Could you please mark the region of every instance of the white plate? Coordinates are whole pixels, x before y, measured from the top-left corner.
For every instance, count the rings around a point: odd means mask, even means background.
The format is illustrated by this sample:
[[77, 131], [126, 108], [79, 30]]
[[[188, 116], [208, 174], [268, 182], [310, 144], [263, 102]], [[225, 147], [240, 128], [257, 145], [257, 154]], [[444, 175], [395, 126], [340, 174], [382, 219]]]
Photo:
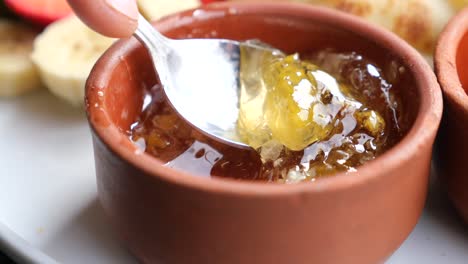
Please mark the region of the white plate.
[[[55, 262], [71, 264], [94, 263], [136, 263], [135, 259], [129, 254], [112, 233], [97, 199], [92, 146], [89, 129], [83, 112], [77, 109], [73, 109], [52, 96], [46, 91], [40, 91], [27, 96], [12, 100], [0, 100], [0, 249], [22, 263], [42, 263]], [[438, 187], [433, 184], [426, 207], [418, 225], [407, 240], [388, 262], [392, 264], [421, 263], [468, 263], [468, 234]]]

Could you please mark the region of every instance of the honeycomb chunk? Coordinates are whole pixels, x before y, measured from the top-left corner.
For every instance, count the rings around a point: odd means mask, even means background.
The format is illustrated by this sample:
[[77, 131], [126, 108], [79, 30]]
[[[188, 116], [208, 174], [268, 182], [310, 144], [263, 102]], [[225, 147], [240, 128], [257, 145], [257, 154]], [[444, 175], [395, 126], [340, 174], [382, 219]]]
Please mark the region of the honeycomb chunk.
[[282, 143], [288, 148], [292, 150], [301, 150], [315, 141], [323, 139], [328, 135], [332, 128], [331, 119], [328, 113], [327, 108], [322, 100], [321, 92], [318, 87], [317, 81], [312, 72], [318, 69], [315, 65], [299, 60], [298, 55], [290, 55], [271, 64], [269, 68], [265, 71], [263, 77], [265, 81], [267, 89], [267, 93], [264, 106], [264, 113], [272, 138]]
[[[241, 92], [241, 103], [238, 124], [238, 131], [241, 138], [244, 142], [257, 149], [272, 140], [280, 143], [290, 150], [298, 151], [317, 141], [326, 140], [335, 126], [339, 112], [346, 108], [358, 109], [363, 105], [352, 97], [347, 86], [338, 82], [334, 77], [323, 71], [315, 65], [309, 62], [300, 60], [298, 54], [288, 56], [270, 58], [266, 61], [261, 61], [262, 69], [258, 79], [258, 71], [255, 76], [256, 82], [249, 79], [249, 75], [243, 74], [244, 80]], [[371, 130], [372, 121], [377, 120], [375, 115], [367, 117], [362, 114], [362, 119], [368, 120], [368, 125]], [[250, 70], [248, 74], [253, 74]]]

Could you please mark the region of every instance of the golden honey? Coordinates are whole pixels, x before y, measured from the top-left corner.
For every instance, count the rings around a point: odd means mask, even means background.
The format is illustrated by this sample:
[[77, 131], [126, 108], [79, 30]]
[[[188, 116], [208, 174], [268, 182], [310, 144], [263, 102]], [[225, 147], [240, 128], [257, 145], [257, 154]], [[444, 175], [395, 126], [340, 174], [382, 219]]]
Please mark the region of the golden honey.
[[405, 69], [394, 62], [388, 70], [384, 70], [370, 60], [359, 54], [352, 52], [343, 53], [327, 50], [301, 57], [299, 54], [269, 57], [258, 69], [241, 72], [242, 84], [238, 125], [238, 132], [241, 139], [253, 148], [249, 150], [236, 148], [208, 137], [194, 129], [180, 117], [163, 98], [161, 87], [155, 86], [148, 94], [152, 101], [143, 111], [139, 119], [132, 127], [130, 137], [135, 142], [143, 140], [146, 152], [166, 162], [168, 166], [186, 170], [201, 176], [214, 176], [290, 183], [310, 181], [339, 172], [347, 172], [357, 170], [359, 166], [373, 159], [398, 142], [404, 133], [400, 119], [403, 109], [393, 87], [405, 73]]

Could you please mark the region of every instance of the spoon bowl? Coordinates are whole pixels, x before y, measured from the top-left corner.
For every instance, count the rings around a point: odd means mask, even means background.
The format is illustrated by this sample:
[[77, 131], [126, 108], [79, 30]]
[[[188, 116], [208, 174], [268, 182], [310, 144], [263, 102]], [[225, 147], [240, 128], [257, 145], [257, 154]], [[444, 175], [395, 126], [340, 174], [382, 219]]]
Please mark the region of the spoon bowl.
[[134, 35], [147, 49], [151, 56], [154, 66], [158, 73], [160, 81], [168, 100], [174, 108], [184, 119], [202, 132], [229, 145], [244, 148], [250, 147], [241, 141], [237, 133], [236, 128], [239, 112], [239, 104], [241, 81], [240, 75], [242, 71], [241, 66], [245, 64], [242, 59], [247, 60], [253, 57], [265, 57], [282, 53], [280, 51], [258, 44], [222, 39], [191, 39], [175, 40], [164, 37], [150, 23], [140, 16], [137, 30]]

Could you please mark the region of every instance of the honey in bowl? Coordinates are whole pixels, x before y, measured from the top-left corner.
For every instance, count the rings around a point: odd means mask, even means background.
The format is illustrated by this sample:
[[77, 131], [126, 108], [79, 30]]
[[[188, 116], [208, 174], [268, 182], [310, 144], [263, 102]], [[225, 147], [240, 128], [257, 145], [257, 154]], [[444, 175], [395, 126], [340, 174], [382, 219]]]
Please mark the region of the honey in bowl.
[[[340, 172], [355, 171], [361, 165], [375, 158], [396, 144], [404, 135], [409, 128], [404, 116], [403, 103], [399, 100], [398, 91], [404, 83], [406, 69], [394, 60], [381, 67], [363, 55], [355, 52], [339, 52], [331, 50], [323, 50], [319, 52], [267, 58], [250, 58], [245, 65], [241, 65], [241, 89], [238, 131], [240, 138], [253, 148], [249, 149], [237, 148], [208, 137], [194, 129], [175, 112], [165, 98], [161, 87], [157, 85], [147, 92], [144, 108], [137, 122], [131, 127], [130, 138], [146, 152], [165, 162], [167, 166], [188, 171], [198, 175], [225, 177], [288, 183], [311, 181]], [[255, 69], [249, 68], [249, 61], [260, 59], [262, 67]]]

